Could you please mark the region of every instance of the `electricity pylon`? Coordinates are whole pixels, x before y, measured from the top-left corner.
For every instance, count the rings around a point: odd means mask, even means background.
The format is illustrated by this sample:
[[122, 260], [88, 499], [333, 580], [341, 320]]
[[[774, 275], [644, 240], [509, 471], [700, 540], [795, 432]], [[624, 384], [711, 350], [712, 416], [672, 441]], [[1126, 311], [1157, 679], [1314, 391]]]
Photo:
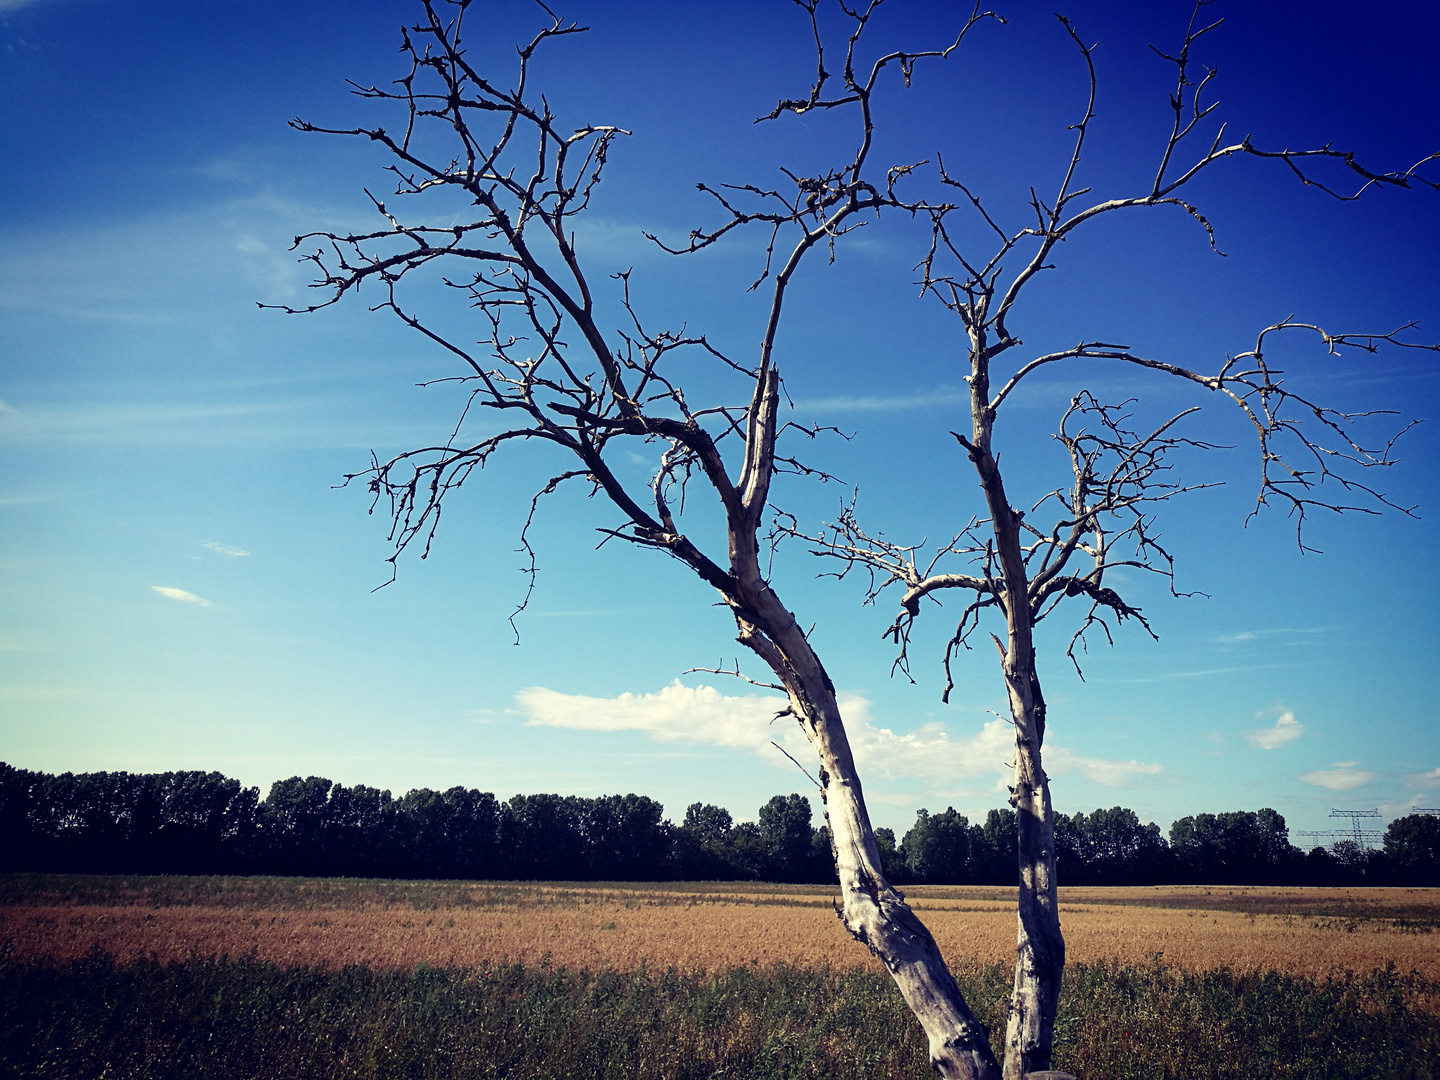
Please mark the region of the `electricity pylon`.
[[1370, 841], [1379, 839], [1381, 834], [1377, 831], [1363, 830], [1360, 823], [1364, 819], [1379, 819], [1381, 815], [1378, 809], [1360, 810], [1342, 810], [1332, 808], [1329, 817], [1334, 818], [1348, 818], [1352, 821], [1354, 842], [1362, 850], [1370, 846]]

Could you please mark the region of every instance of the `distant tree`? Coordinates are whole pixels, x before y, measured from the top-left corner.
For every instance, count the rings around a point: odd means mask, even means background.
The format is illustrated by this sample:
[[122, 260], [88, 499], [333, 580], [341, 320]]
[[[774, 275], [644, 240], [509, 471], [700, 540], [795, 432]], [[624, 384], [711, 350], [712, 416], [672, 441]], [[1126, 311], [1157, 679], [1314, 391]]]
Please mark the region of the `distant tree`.
[[258, 789], [242, 787], [241, 783], [218, 772], [186, 771], [144, 777], [154, 790], [154, 805], [158, 807], [154, 835], [147, 844], [151, 853], [144, 868], [153, 872], [184, 873], [211, 873], [237, 870], [246, 864], [259, 829], [258, 810]]
[[908, 875], [913, 881], [930, 884], [962, 884], [971, 880], [971, 858], [970, 825], [966, 817], [948, 807], [944, 812], [932, 816], [925, 808], [918, 811], [915, 824], [903, 835], [902, 850]]
[[[1384, 850], [1369, 848], [1353, 840], [1341, 840], [1333, 844], [1330, 851], [1334, 873], [1329, 884], [1362, 885], [1386, 885], [1392, 883], [1392, 877], [1396, 872], [1396, 866]], [[1411, 885], [1419, 883], [1401, 873], [1397, 883]]]
[[0, 836], [7, 837], [7, 842], [0, 845], [0, 870], [7, 871], [39, 869], [41, 842], [31, 818], [34, 801], [32, 792], [37, 780], [37, 775], [0, 761]]
[[1018, 817], [1015, 810], [1007, 807], [988, 811], [984, 824], [972, 827], [972, 880], [978, 883], [1001, 885], [1016, 885], [1019, 875], [1014, 853], [1018, 842]]
[[403, 839], [403, 856], [412, 874], [424, 877], [459, 878], [498, 878], [506, 875], [499, 857], [498, 836], [499, 805], [494, 794], [455, 786], [442, 793], [429, 789], [412, 789], [398, 801], [398, 830]]
[[574, 880], [589, 877], [589, 868], [581, 802], [577, 797], [554, 794], [517, 795], [502, 805], [498, 829], [499, 841], [508, 869], [508, 876], [522, 880]]
[[250, 857], [258, 827], [257, 812], [258, 791], [215, 772], [172, 772], [157, 774], [106, 772], [54, 775], [24, 771], [0, 762], [0, 826], [6, 841], [0, 865], [13, 869], [119, 872], [218, 873], [243, 869]]
[[1303, 865], [1304, 854], [1288, 843], [1288, 829], [1282, 815], [1269, 808], [1258, 811], [1243, 811], [1215, 814], [1204, 813], [1176, 820], [1170, 828], [1170, 845], [1182, 880], [1208, 884], [1267, 884], [1285, 880]]
[[906, 880], [903, 860], [898, 856], [895, 834], [893, 830], [887, 827], [875, 828], [876, 843], [882, 866], [893, 880], [902, 881]]
[[1059, 815], [1056, 821], [1057, 866], [1061, 882], [1067, 884], [1106, 884], [1121, 885], [1154, 884], [1165, 879], [1169, 870], [1169, 850], [1157, 824], [1142, 824], [1134, 811], [1118, 806], [1108, 810], [1098, 809], [1089, 815], [1079, 812], [1068, 818]]
[[1295, 883], [1310, 886], [1330, 886], [1344, 883], [1344, 873], [1330, 852], [1324, 846], [1316, 846], [1304, 855], [1303, 861], [1297, 866]]
[[761, 880], [773, 874], [773, 851], [756, 822], [739, 822], [726, 836], [726, 863], [733, 877], [740, 880]]
[[770, 868], [769, 879], [786, 882], [803, 882], [813, 879], [812, 853], [815, 837], [811, 823], [812, 809], [809, 800], [801, 794], [775, 795], [761, 807], [758, 814], [758, 824]]
[[352, 876], [392, 876], [400, 872], [403, 865], [397, 841], [400, 837], [398, 808], [389, 791], [363, 785], [347, 788], [336, 783], [330, 790], [327, 811], [321, 830], [321, 860], [330, 872]]
[[630, 794], [599, 797], [583, 801], [582, 831], [588, 848], [589, 875], [598, 880], [662, 880], [670, 875], [669, 857], [671, 826], [663, 817], [663, 805], [648, 797]]
[[[760, 811], [761, 822], [735, 824], [728, 809], [693, 802], [678, 827], [665, 820], [661, 804], [645, 796], [518, 796], [502, 806], [491, 793], [454, 787], [444, 792], [416, 788], [399, 799], [366, 784], [348, 788], [318, 776], [277, 781], [263, 805], [256, 790], [216, 772], [45, 774], [0, 764], [0, 870], [149, 873], [268, 872], [460, 878], [691, 880], [825, 880], [832, 847], [827, 827], [814, 828], [803, 795], [775, 796]], [[1057, 865], [1069, 884], [1131, 884], [1178, 880], [1201, 883], [1335, 885], [1440, 883], [1440, 829], [1434, 816], [1410, 814], [1391, 823], [1380, 851], [1346, 841], [1302, 853], [1289, 844], [1284, 818], [1271, 809], [1185, 816], [1171, 827], [1174, 849], [1126, 807], [1056, 817]], [[1014, 884], [1016, 815], [1009, 807], [990, 811], [979, 825], [948, 808], [938, 815], [922, 809], [898, 850], [892, 829], [876, 829], [876, 843], [892, 880], [925, 883]]]
[[[813, 830], [811, 847], [807, 863], [807, 874], [804, 880], [813, 883], [827, 883], [831, 881], [834, 865], [833, 844], [828, 825], [823, 824]], [[883, 865], [884, 849], [877, 832], [876, 843]]]
[[329, 794], [334, 782], [318, 776], [294, 777], [274, 782], [260, 809], [266, 838], [265, 853], [271, 869], [283, 873], [325, 873], [324, 831], [330, 815]]
[[746, 876], [734, 865], [731, 857], [730, 844], [733, 819], [729, 811], [721, 807], [697, 802], [688, 806], [682, 824], [672, 834], [674, 858], [677, 865], [676, 876], [689, 880], [720, 880]]
[[1424, 814], [1410, 814], [1393, 820], [1387, 827], [1382, 841], [1383, 851], [1397, 875], [1397, 883], [1434, 886], [1440, 884], [1440, 817]]
[[720, 844], [724, 842], [734, 824], [732, 816], [728, 810], [722, 807], [696, 802], [687, 807], [682, 827], [688, 831], [702, 844]]

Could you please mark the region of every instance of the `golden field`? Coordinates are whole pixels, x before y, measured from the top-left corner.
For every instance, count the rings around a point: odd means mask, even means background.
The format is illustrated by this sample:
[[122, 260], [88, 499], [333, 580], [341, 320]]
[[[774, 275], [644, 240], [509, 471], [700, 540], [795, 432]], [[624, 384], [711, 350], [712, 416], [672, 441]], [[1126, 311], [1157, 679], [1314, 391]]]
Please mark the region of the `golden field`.
[[[122, 960], [145, 956], [177, 961], [193, 956], [252, 956], [286, 966], [412, 968], [418, 964], [488, 968], [508, 961], [592, 969], [649, 967], [713, 972], [749, 963], [881, 968], [843, 929], [832, 910], [834, 890], [828, 887], [691, 884], [581, 885], [148, 878], [144, 879], [36, 879], [8, 887], [0, 905], [0, 936], [16, 958], [74, 959], [98, 945]], [[1440, 890], [1159, 887], [1062, 889], [1062, 923], [1071, 962], [1155, 963], [1190, 969], [1268, 970], [1315, 977], [1387, 967], [1440, 981]], [[1014, 954], [1014, 894], [1001, 888], [933, 887], [906, 890], [955, 969], [1008, 962]]]

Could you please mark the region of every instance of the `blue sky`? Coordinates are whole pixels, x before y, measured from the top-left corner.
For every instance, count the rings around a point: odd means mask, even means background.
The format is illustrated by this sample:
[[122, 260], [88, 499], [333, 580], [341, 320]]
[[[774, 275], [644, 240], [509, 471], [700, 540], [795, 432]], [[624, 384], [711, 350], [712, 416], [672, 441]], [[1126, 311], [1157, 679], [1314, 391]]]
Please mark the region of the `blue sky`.
[[[809, 764], [797, 734], [768, 726], [773, 705], [742, 682], [684, 671], [734, 659], [733, 625], [676, 562], [595, 542], [614, 516], [576, 492], [551, 499], [536, 526], [541, 575], [516, 646], [507, 616], [525, 592], [515, 542], [531, 490], [554, 470], [544, 455], [499, 458], [452, 507], [430, 558], [404, 557], [389, 588], [385, 524], [342, 475], [449, 428], [455, 396], [414, 384], [450, 372], [442, 358], [402, 327], [353, 303], [301, 318], [256, 307], [303, 301], [308, 277], [287, 249], [298, 231], [372, 226], [363, 187], [384, 188], [383, 159], [367, 145], [290, 131], [292, 115], [338, 126], [373, 121], [343, 82], [394, 78], [405, 3], [185, 4], [163, 0], [0, 0], [4, 215], [0, 246], [0, 759], [46, 771], [217, 769], [259, 786], [296, 773], [388, 787], [652, 794], [677, 818], [697, 799], [749, 816], [771, 794], [808, 788], [772, 737]], [[1406, 435], [1383, 488], [1419, 514], [1316, 520], [1303, 557], [1282, 514], [1244, 523], [1254, 495], [1254, 459], [1237, 418], [1209, 401], [1194, 433], [1237, 447], [1184, 460], [1188, 479], [1225, 482], [1162, 511], [1180, 588], [1209, 596], [1171, 600], [1149, 582], [1131, 584], [1161, 642], [1128, 629], [1089, 656], [1083, 684], [1064, 661], [1062, 626], [1041, 636], [1054, 796], [1062, 812], [1122, 804], [1163, 825], [1187, 813], [1273, 806], [1297, 829], [1329, 829], [1329, 808], [1440, 806], [1440, 737], [1436, 736], [1437, 356], [1416, 352], [1338, 361], [1310, 350], [1288, 358], [1291, 379], [1333, 404], [1433, 418]], [[655, 321], [687, 322], [740, 357], [760, 338], [765, 298], [744, 292], [758, 265], [758, 235], [679, 262], [646, 245], [642, 230], [676, 237], [716, 219], [694, 182], [775, 182], [849, 137], [825, 116], [754, 126], [779, 97], [804, 93], [813, 67], [799, 10], [783, 3], [611, 3], [562, 8], [593, 31], [562, 43], [536, 70], [557, 114], [626, 127], [582, 242], [597, 276], [632, 266], [636, 299]], [[1347, 332], [1418, 322], [1414, 341], [1440, 341], [1440, 195], [1417, 189], [1337, 203], [1263, 162], [1220, 166], [1193, 194], [1216, 225], [1222, 260], [1180, 214], [1142, 212], [1076, 237], [1022, 315], [1027, 350], [1098, 336], [1174, 362], [1209, 367], [1288, 314]], [[866, 521], [907, 542], [950, 534], [981, 502], [948, 433], [965, 419], [955, 320], [914, 293], [918, 232], [881, 223], [804, 269], [777, 354], [798, 414], [854, 433], [807, 451], [858, 492]], [[1269, 146], [1337, 144], [1393, 170], [1440, 148], [1440, 94], [1430, 71], [1440, 15], [1415, 4], [1354, 16], [1340, 3], [1213, 5], [1227, 23], [1201, 46], [1229, 127]], [[967, 654], [950, 705], [941, 705], [939, 659], [953, 609], [927, 613], [913, 648], [915, 685], [890, 677], [889, 604], [862, 608], [857, 585], [816, 579], [817, 562], [796, 544], [778, 555], [775, 581], [842, 689], [875, 820], [903, 831], [920, 805], [978, 813], [1001, 804], [1008, 732], [993, 653]], [[1084, 87], [1082, 65], [1046, 7], [1017, 4], [883, 103], [881, 155], [908, 162], [940, 152], [1008, 222], [1020, 222], [1028, 187], [1055, 188]], [[1066, 10], [1097, 51], [1101, 95], [1085, 175], [1099, 195], [1127, 194], [1153, 171], [1171, 77], [1147, 46], [1174, 47], [1190, 7], [1086, 0]], [[996, 436], [1013, 489], [1030, 496], [1064, 482], [1049, 436], [1069, 395], [1086, 387], [1158, 410], [1190, 403], [1179, 388], [1104, 367], [1076, 367], [1037, 383]], [[953, 5], [890, 0], [878, 36], [929, 46], [955, 22]], [[540, 25], [529, 4], [488, 5], [476, 54], [508, 73], [509, 49]], [[849, 486], [777, 485], [776, 502], [811, 522], [835, 514]]]

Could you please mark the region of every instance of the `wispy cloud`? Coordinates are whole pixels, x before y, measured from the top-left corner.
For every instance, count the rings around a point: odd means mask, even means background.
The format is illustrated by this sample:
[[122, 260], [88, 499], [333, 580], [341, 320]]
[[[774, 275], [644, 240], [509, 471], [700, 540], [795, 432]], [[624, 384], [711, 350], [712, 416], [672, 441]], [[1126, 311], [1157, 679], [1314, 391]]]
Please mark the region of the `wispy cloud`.
[[1246, 740], [1256, 747], [1265, 750], [1274, 750], [1301, 737], [1305, 730], [1304, 726], [1298, 723], [1290, 710], [1279, 715], [1272, 727], [1248, 730], [1243, 733]]
[[795, 402], [795, 411], [828, 413], [845, 412], [890, 412], [943, 406], [968, 402], [969, 391], [952, 387], [942, 387], [935, 390], [903, 395], [884, 396], [878, 395], [839, 396], [815, 399], [803, 399]]
[[1311, 635], [1325, 633], [1332, 629], [1328, 625], [1317, 627], [1284, 627], [1241, 631], [1213, 635], [1208, 640], [1214, 644], [1238, 644], [1274, 636]]
[[1090, 681], [1098, 683], [1123, 684], [1146, 684], [1181, 679], [1201, 678], [1222, 675], [1310, 666], [1302, 663], [1275, 663], [1265, 664], [1211, 668], [1188, 671], [1165, 673], [1149, 676], [1118, 678], [1096, 677]]
[[233, 546], [210, 541], [206, 542], [202, 546], [225, 558], [248, 557], [251, 553], [247, 550]]
[[158, 432], [157, 438], [163, 438], [183, 429], [211, 429], [228, 421], [272, 418], [279, 414], [315, 407], [319, 402], [297, 401], [286, 402], [222, 403], [210, 401], [132, 402], [83, 403], [79, 405], [9, 411], [0, 427], [0, 437], [21, 441], [52, 441], [57, 439], [109, 441], [129, 435], [140, 438]]
[[0, 444], [11, 442], [31, 445], [62, 442], [69, 444], [80, 442], [133, 445], [364, 448], [397, 446], [432, 438], [435, 429], [418, 423], [360, 417], [351, 422], [332, 422], [336, 400], [319, 395], [299, 395], [243, 401], [224, 400], [225, 386], [202, 387], [203, 396], [187, 399], [131, 399], [54, 401], [20, 410], [0, 411]]
[[537, 611], [527, 608], [523, 614], [524, 619], [568, 618], [591, 617], [607, 617], [636, 614], [646, 609], [578, 609], [543, 611]]
[[[227, 316], [249, 311], [251, 294], [279, 303], [303, 293], [306, 275], [287, 248], [295, 226], [330, 214], [264, 193], [185, 210], [137, 216], [105, 226], [42, 231], [21, 226], [5, 229], [5, 254], [0, 257], [0, 308], [112, 322], [163, 325], [183, 323], [214, 326], [222, 311]], [[124, 264], [129, 272], [116, 275], [107, 269]]]
[[1356, 762], [1344, 762], [1329, 770], [1317, 770], [1301, 774], [1298, 778], [1301, 782], [1335, 791], [1349, 791], [1361, 787], [1378, 777], [1377, 773], [1356, 769]]
[[[640, 731], [662, 742], [692, 742], [752, 751], [788, 767], [770, 745], [773, 740], [803, 762], [808, 760], [809, 746], [792, 718], [777, 718], [788, 702], [778, 695], [729, 696], [709, 686], [687, 687], [676, 681], [656, 693], [622, 694], [610, 699], [566, 694], [540, 687], [527, 688], [515, 697], [526, 724], [596, 731]], [[952, 736], [943, 724], [931, 723], [904, 735], [874, 724], [869, 715], [869, 701], [858, 694], [841, 695], [840, 704], [856, 763], [868, 775], [890, 779], [909, 777], [943, 785], [984, 777], [1008, 780], [1013, 753], [1013, 732], [1007, 722], [997, 717], [970, 736]], [[1084, 757], [1054, 744], [1047, 749], [1047, 770], [1053, 775], [1075, 774], [1112, 787], [1164, 772], [1160, 764]]]
[[173, 587], [151, 585], [152, 590], [160, 595], [173, 600], [205, 607], [210, 606], [210, 601], [186, 590]]

